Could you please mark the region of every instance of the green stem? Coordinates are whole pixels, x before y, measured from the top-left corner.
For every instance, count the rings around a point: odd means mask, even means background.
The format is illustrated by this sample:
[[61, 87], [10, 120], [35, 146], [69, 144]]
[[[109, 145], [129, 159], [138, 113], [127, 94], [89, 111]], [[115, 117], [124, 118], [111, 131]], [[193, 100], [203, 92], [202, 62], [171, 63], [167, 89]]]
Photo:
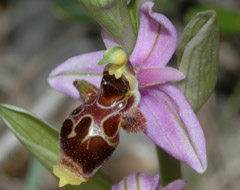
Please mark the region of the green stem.
[[129, 14], [133, 27], [135, 35], [137, 36], [138, 32], [138, 24], [137, 11], [136, 4], [136, 0], [131, 0], [131, 1], [128, 5], [128, 10]]
[[30, 166], [27, 173], [26, 181], [26, 185], [25, 189], [28, 190], [37, 190], [39, 189], [38, 185], [40, 184], [39, 181], [43, 167], [42, 166], [36, 159], [33, 159], [31, 162]]
[[175, 159], [160, 148], [156, 146], [157, 153], [160, 167], [160, 174], [161, 182], [163, 187], [177, 179], [180, 179], [181, 177], [181, 166], [179, 161]]

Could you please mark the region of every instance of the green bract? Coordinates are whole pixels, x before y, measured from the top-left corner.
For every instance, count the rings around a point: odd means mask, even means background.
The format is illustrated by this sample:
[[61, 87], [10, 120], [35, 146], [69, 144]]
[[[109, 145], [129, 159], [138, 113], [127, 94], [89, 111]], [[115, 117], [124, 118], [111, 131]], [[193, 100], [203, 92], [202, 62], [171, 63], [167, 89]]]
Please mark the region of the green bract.
[[[4, 121], [11, 130], [16, 136], [34, 155], [51, 173], [52, 171], [53, 165], [59, 164], [59, 147], [58, 138], [59, 134], [57, 130], [45, 122], [39, 119], [32, 114], [20, 108], [4, 104], [0, 104], [0, 115]], [[77, 189], [78, 190], [94, 190], [92, 189], [103, 190], [110, 189], [112, 184], [110, 180], [100, 172], [98, 172], [93, 178], [80, 186], [67, 186], [66, 189], [73, 190]]]
[[212, 9], [216, 12], [218, 18], [219, 26], [219, 30], [220, 34], [226, 35], [230, 35], [239, 34], [240, 32], [240, 13], [232, 11], [217, 7], [198, 6], [194, 6], [188, 10], [185, 16], [185, 20], [188, 21], [198, 12], [207, 10]]
[[79, 0], [79, 1], [91, 15], [104, 29], [111, 33], [112, 36], [119, 40], [120, 43], [125, 51], [129, 54], [131, 53], [135, 44], [136, 36], [134, 32], [133, 26], [129, 15], [127, 5], [127, 1], [125, 0], [90, 0], [92, 1], [86, 0]]
[[198, 14], [194, 17], [186, 27], [183, 34], [183, 38], [179, 49], [178, 56], [178, 65], [179, 69], [187, 78], [178, 84], [180, 89], [181, 89], [187, 98], [194, 110], [198, 111], [200, 108], [207, 100], [211, 94], [215, 86], [217, 77], [218, 70], [219, 54], [219, 37], [217, 17], [215, 11], [206, 11]]

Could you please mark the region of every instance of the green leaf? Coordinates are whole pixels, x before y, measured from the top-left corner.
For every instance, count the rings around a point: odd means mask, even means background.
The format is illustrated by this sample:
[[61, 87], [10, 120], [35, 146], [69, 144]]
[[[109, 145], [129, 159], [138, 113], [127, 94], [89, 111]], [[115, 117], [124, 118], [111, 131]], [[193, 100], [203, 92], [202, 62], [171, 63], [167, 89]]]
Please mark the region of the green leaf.
[[185, 80], [181, 81], [178, 85], [185, 95], [195, 111], [198, 111], [200, 108], [207, 100], [211, 94], [215, 86], [217, 77], [218, 70], [219, 54], [219, 36], [217, 18], [215, 11], [205, 11], [197, 14], [190, 22], [186, 27], [184, 31], [178, 54], [178, 66], [180, 71], [186, 76]]
[[0, 115], [4, 121], [11, 130], [16, 136], [34, 155], [49, 171], [52, 171], [52, 165], [59, 163], [59, 155], [58, 134], [57, 130], [52, 127], [48, 124], [42, 121], [30, 113], [20, 108], [15, 107], [10, 105], [0, 104]]
[[53, 3], [53, 9], [56, 16], [64, 20], [67, 20], [77, 22], [81, 21], [82, 22], [94, 22], [94, 21], [91, 17], [79, 3], [78, 0], [55, 0]]
[[136, 35], [134, 32], [133, 26], [129, 15], [127, 5], [127, 1], [125, 0], [94, 0], [88, 1], [90, 0], [79, 0], [79, 1], [96, 21], [106, 30], [114, 37], [120, 42], [123, 48], [127, 53], [129, 56], [132, 51], [135, 44], [136, 39]]
[[198, 6], [194, 6], [188, 10], [185, 16], [185, 20], [188, 21], [194, 16], [197, 12], [204, 11], [211, 9], [215, 11], [217, 15], [219, 24], [219, 30], [221, 34], [228, 35], [239, 34], [240, 32], [240, 13], [227, 10], [222, 8], [216, 7]]
[[[58, 131], [47, 123], [39, 119], [32, 114], [20, 108], [13, 106], [4, 104], [0, 104], [0, 115], [4, 121], [11, 130], [16, 136], [34, 155], [52, 174], [53, 165], [59, 164], [59, 147], [58, 138], [59, 134]], [[111, 188], [112, 182], [104, 175], [100, 172], [96, 172], [98, 173], [88, 181], [79, 186], [67, 186], [66, 189], [71, 190], [76, 190], [74, 189], [83, 190], [90, 190], [94, 189], [101, 190], [107, 190]]]

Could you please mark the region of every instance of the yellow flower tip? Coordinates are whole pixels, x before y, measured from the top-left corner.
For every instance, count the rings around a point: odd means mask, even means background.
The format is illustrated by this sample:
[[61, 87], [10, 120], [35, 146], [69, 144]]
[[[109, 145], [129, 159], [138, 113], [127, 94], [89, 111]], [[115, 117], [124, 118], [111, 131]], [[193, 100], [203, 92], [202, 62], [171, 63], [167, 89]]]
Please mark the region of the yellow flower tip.
[[87, 181], [86, 179], [78, 176], [76, 174], [65, 168], [60, 165], [54, 165], [53, 167], [53, 171], [54, 175], [56, 175], [59, 179], [60, 177], [59, 183], [59, 187], [62, 187], [68, 184], [73, 185], [79, 185], [83, 182]]
[[110, 63], [116, 65], [123, 65], [127, 63], [128, 59], [128, 57], [124, 50], [122, 48], [115, 46], [116, 47], [112, 47], [108, 49], [104, 52], [103, 57], [98, 63], [99, 65], [108, 64]]
[[127, 64], [128, 58], [125, 52], [123, 51], [121, 52], [119, 52], [119, 54], [116, 58], [116, 60], [114, 64], [119, 65], [124, 65], [126, 62]]
[[109, 74], [111, 75], [115, 75], [115, 78], [118, 79], [120, 78], [125, 71], [126, 69], [126, 64], [122, 65], [112, 65], [109, 69]]

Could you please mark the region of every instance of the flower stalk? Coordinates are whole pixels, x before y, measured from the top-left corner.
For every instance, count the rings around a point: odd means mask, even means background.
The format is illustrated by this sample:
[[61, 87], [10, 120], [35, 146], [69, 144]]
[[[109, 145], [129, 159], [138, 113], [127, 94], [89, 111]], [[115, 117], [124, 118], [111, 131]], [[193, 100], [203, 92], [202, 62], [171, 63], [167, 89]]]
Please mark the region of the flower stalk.
[[162, 186], [164, 187], [171, 183], [172, 182], [178, 179], [180, 179], [182, 178], [181, 171], [181, 167], [180, 162], [168, 154], [160, 148], [161, 147], [156, 146], [156, 150], [157, 152], [160, 169], [160, 175]]

